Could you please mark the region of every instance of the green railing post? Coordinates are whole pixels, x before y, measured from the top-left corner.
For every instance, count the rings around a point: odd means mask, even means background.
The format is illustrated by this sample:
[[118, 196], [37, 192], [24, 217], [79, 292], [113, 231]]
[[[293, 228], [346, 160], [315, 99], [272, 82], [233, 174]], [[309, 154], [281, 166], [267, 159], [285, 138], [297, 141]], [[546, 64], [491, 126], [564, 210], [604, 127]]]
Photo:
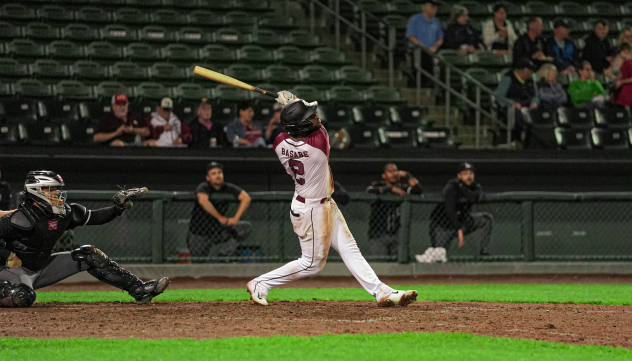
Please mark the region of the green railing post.
[[152, 263], [156, 264], [163, 263], [164, 235], [164, 199], [157, 199], [152, 201]]
[[524, 261], [531, 262], [535, 260], [535, 248], [533, 216], [533, 201], [524, 201], [521, 203], [522, 213], [521, 232], [523, 249], [524, 255]]
[[280, 200], [278, 203], [278, 226], [279, 228], [278, 235], [279, 258], [281, 263], [285, 262], [289, 258], [286, 254], [285, 240], [284, 233], [284, 223], [286, 220], [286, 203]]
[[411, 209], [411, 201], [407, 199], [403, 201], [403, 202], [400, 208], [400, 225], [399, 236], [398, 259], [399, 263], [409, 263], [410, 233]]

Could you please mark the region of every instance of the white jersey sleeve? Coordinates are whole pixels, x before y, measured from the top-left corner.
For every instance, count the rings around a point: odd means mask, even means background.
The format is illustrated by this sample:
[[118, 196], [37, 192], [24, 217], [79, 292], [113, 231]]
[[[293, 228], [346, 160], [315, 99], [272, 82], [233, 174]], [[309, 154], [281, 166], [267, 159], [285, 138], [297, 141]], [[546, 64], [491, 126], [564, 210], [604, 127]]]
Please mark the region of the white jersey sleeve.
[[295, 182], [295, 190], [296, 194], [308, 199], [314, 198], [319, 199], [331, 196], [334, 190], [333, 179], [330, 168], [328, 163], [330, 146], [327, 132], [321, 125], [321, 128], [313, 132], [307, 137], [299, 141], [293, 139], [285, 132], [280, 134], [276, 139], [274, 143], [274, 149], [279, 159], [290, 176], [292, 176]]

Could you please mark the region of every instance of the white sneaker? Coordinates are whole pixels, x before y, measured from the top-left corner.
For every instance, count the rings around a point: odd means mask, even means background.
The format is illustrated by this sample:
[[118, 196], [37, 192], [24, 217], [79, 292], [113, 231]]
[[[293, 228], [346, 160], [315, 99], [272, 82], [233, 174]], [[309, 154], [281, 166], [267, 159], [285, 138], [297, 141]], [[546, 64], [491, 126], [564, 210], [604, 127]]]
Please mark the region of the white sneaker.
[[247, 285], [247, 290], [250, 294], [251, 298], [255, 303], [263, 306], [267, 306], [268, 305], [267, 298], [267, 293], [262, 293], [263, 289], [261, 286], [257, 286], [255, 280], [251, 280]]
[[445, 248], [441, 247], [436, 247], [438, 248], [434, 248], [433, 257], [433, 262], [439, 262], [443, 263], [447, 262], [447, 253]]
[[381, 297], [381, 298], [377, 300], [378, 307], [392, 307], [396, 305], [402, 306], [406, 306], [411, 303], [415, 301], [419, 293], [415, 290], [403, 291], [399, 290], [395, 290], [390, 293]]
[[419, 263], [429, 263], [434, 262], [433, 259], [434, 252], [435, 248], [431, 247], [430, 247], [426, 249], [426, 251], [421, 255], [416, 255], [415, 258]]

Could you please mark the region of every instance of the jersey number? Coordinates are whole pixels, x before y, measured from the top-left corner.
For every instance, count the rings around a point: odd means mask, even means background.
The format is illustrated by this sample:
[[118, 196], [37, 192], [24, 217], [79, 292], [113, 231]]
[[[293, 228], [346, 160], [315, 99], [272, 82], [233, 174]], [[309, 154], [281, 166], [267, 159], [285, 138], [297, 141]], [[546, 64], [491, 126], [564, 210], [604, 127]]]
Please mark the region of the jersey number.
[[303, 185], [305, 184], [305, 180], [306, 179], [298, 177], [304, 175], [304, 167], [303, 163], [297, 160], [289, 160], [289, 165], [290, 169], [294, 172], [295, 176], [295, 180], [299, 185]]

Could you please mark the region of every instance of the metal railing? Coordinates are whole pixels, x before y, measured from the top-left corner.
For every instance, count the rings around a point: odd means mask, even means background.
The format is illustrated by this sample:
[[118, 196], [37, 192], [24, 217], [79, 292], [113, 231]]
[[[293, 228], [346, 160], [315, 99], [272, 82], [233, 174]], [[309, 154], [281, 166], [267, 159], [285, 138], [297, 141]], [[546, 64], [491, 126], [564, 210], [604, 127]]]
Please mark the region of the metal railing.
[[[507, 131], [507, 147], [511, 142], [511, 131], [515, 123], [515, 109], [511, 100], [500, 97], [496, 91], [489, 88], [460, 69], [446, 61], [436, 54], [432, 54], [425, 48], [417, 46], [413, 51], [413, 62], [415, 70], [416, 80], [416, 101], [417, 105], [421, 105], [421, 88], [422, 84], [421, 79], [422, 75], [432, 80], [436, 86], [441, 87], [445, 92], [445, 126], [450, 127], [450, 117], [451, 95], [453, 95], [475, 111], [475, 143], [476, 149], [480, 149], [481, 123], [481, 115], [488, 117], [493, 124]], [[493, 103], [495, 101], [507, 107], [507, 120], [506, 124], [495, 115], [491, 109], [484, 109], [481, 105], [481, 92], [488, 94], [491, 98]], [[441, 68], [445, 69], [444, 74], [445, 77], [443, 81], [431, 73], [421, 67], [423, 54], [426, 56], [432, 56]], [[472, 84], [475, 89], [475, 100], [474, 102], [465, 95], [452, 87], [450, 81], [452, 76], [457, 76], [461, 77], [463, 85]]]
[[[574, 193], [512, 192], [508, 193], [488, 194], [484, 200], [474, 206], [473, 213], [493, 221], [487, 230], [490, 255], [481, 255], [479, 251], [486, 242], [484, 227], [469, 227], [465, 247], [458, 249], [454, 236], [447, 244], [449, 262], [492, 261], [579, 260], [632, 260], [632, 193]], [[159, 192], [153, 191], [135, 202], [134, 207], [112, 222], [101, 226], [78, 227], [63, 238], [66, 249], [85, 244], [94, 244], [115, 260], [124, 262], [171, 263], [189, 261], [192, 226], [191, 222], [196, 196], [189, 192]], [[352, 193], [349, 204], [340, 206], [350, 230], [366, 259], [372, 261], [411, 262], [428, 248], [436, 246], [436, 232], [452, 232], [447, 219], [440, 216], [438, 210], [443, 202], [439, 194], [422, 197], [375, 196], [362, 193]], [[192, 260], [202, 262], [285, 262], [300, 257], [300, 247], [289, 218], [291, 192], [258, 192], [251, 194], [252, 203], [242, 218], [251, 228], [250, 235], [238, 241], [234, 248], [227, 254], [222, 254], [230, 240], [213, 238], [209, 253]], [[111, 192], [69, 191], [68, 201], [79, 203], [91, 210], [111, 205]], [[237, 201], [231, 197], [213, 196], [212, 201], [215, 205], [226, 202], [224, 214], [231, 216], [237, 208]], [[332, 252], [328, 260], [339, 261], [339, 257]]]

